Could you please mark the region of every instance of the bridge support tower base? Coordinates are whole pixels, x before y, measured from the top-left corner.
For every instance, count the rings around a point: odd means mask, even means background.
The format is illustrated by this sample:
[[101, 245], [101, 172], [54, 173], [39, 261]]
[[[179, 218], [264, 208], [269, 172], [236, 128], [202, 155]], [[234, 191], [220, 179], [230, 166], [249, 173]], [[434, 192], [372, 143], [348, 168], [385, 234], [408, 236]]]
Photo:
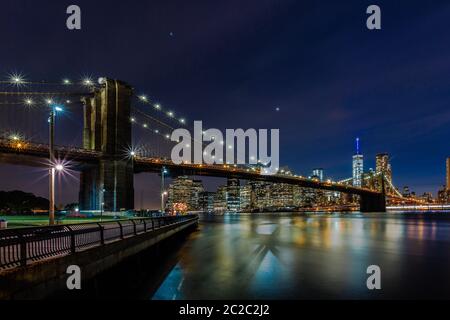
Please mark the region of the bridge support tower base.
[[386, 212], [386, 198], [384, 194], [380, 193], [381, 194], [365, 195], [361, 195], [360, 198], [360, 211], [363, 212]]
[[81, 172], [79, 202], [81, 210], [92, 210], [115, 211], [134, 209], [134, 178], [133, 161], [130, 153], [132, 144], [131, 127], [131, 108], [132, 88], [120, 81], [102, 78], [100, 88], [95, 91], [93, 98], [84, 98], [84, 112], [83, 149], [100, 151], [103, 155], [97, 166], [87, 167]]

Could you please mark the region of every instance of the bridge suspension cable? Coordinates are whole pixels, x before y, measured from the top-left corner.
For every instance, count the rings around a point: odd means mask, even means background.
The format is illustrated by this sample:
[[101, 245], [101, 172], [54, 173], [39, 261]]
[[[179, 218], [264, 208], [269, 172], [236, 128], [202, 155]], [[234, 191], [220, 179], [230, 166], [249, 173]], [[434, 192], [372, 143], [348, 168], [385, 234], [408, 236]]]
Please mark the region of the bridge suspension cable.
[[183, 125], [187, 124], [186, 123], [186, 118], [182, 117], [177, 118], [174, 111], [172, 111], [168, 109], [162, 107], [161, 104], [152, 102], [147, 96], [148, 95], [135, 95], [139, 100], [142, 104], [152, 106], [154, 110], [163, 114], [169, 119], [176, 121]]
[[73, 81], [67, 78], [62, 79], [60, 82], [42, 80], [40, 81], [32, 81], [25, 79], [25, 76], [19, 73], [14, 72], [8, 75], [8, 80], [0, 80], [0, 85], [8, 85], [12, 86], [19, 87], [30, 85], [38, 85], [61, 86], [82, 86], [92, 88], [97, 88], [98, 86], [93, 80], [91, 76], [85, 76], [79, 81]]

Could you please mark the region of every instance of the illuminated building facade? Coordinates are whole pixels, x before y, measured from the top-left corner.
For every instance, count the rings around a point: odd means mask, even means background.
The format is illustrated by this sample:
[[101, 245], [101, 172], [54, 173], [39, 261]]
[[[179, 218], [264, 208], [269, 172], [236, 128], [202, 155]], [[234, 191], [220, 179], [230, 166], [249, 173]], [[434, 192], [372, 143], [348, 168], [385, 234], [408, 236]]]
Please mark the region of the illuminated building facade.
[[447, 191], [450, 191], [450, 157], [446, 159], [446, 187]]
[[227, 186], [220, 186], [215, 194], [214, 199], [214, 211], [217, 212], [225, 212], [227, 209], [227, 200], [226, 202], [227, 196]]
[[271, 201], [270, 200], [270, 189], [271, 183], [259, 181], [252, 181], [248, 183], [252, 185], [252, 189], [254, 193], [254, 209], [260, 210], [260, 211], [270, 206]]
[[279, 183], [273, 183], [270, 187], [269, 203], [269, 207], [275, 207], [279, 208], [288, 207], [294, 207], [293, 198], [293, 186], [289, 184]]
[[240, 183], [239, 179], [228, 179], [227, 182], [226, 199], [227, 211], [232, 212], [239, 212], [240, 210]]
[[200, 194], [200, 205], [201, 209], [203, 212], [207, 212], [209, 213], [214, 212], [214, 206], [215, 192], [211, 192], [205, 191]]
[[353, 169], [352, 171], [353, 173], [352, 178], [353, 176], [353, 186], [358, 187], [362, 187], [363, 180], [364, 162], [364, 158], [362, 154], [360, 154], [359, 142], [359, 138], [357, 138], [356, 141], [356, 153], [353, 157], [352, 165]]
[[320, 181], [323, 181], [324, 177], [324, 169], [322, 168], [315, 168], [317, 169], [313, 169], [312, 174], [312, 178], [316, 178]]
[[246, 185], [240, 187], [240, 205], [241, 211], [250, 211], [253, 209], [255, 202], [255, 195], [251, 184], [246, 184]]
[[383, 174], [386, 180], [392, 182], [392, 172], [391, 165], [389, 161], [389, 155], [386, 153], [376, 154], [376, 173], [379, 174]]
[[201, 203], [200, 205], [201, 194], [204, 190], [203, 186], [201, 181], [197, 180], [192, 180], [185, 176], [181, 176], [174, 179], [173, 182], [169, 185], [168, 192], [168, 199], [166, 204], [166, 208], [170, 211], [173, 211], [175, 208], [175, 204], [178, 208], [181, 205], [185, 205], [188, 211], [201, 210]]

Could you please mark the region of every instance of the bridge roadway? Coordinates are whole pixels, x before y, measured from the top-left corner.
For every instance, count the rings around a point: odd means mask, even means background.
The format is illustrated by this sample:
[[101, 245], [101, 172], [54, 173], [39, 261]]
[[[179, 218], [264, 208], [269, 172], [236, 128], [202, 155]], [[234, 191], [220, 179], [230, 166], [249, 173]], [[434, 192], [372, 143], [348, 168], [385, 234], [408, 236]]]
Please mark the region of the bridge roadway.
[[[364, 188], [359, 188], [335, 182], [331, 183], [318, 181], [295, 176], [278, 174], [276, 175], [261, 175], [258, 171], [247, 168], [235, 167], [232, 165], [219, 165], [175, 164], [170, 160], [162, 158], [149, 158], [137, 156], [133, 158], [134, 170], [135, 173], [150, 172], [160, 173], [163, 167], [167, 168], [170, 175], [174, 176], [183, 175], [192, 175], [231, 178], [236, 178], [246, 180], [292, 184], [307, 188], [326, 190], [358, 195], [363, 196], [378, 196], [382, 194], [376, 191]], [[44, 166], [48, 165], [48, 159], [49, 149], [48, 145], [24, 142], [18, 148], [18, 142], [8, 140], [0, 139], [0, 162], [20, 165], [35, 166]], [[81, 170], [83, 167], [97, 165], [99, 160], [109, 158], [100, 152], [73, 147], [58, 147], [55, 148], [56, 158], [68, 161], [72, 170]]]

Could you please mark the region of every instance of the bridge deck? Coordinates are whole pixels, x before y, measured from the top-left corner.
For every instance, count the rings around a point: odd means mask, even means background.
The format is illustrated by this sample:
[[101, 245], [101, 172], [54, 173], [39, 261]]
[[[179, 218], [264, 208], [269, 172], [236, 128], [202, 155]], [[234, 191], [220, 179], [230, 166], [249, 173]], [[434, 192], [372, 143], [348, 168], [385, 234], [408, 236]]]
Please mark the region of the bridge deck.
[[[359, 195], [375, 195], [380, 194], [380, 192], [364, 188], [359, 188], [347, 185], [337, 182], [323, 182], [296, 176], [279, 174], [275, 175], [263, 175], [249, 168], [235, 167], [231, 165], [219, 165], [175, 164], [170, 160], [162, 158], [147, 158], [138, 156], [133, 159], [135, 172], [160, 172], [163, 167], [167, 168], [171, 175], [193, 175], [232, 178], [280, 183], [292, 184], [307, 188], [327, 190]], [[25, 143], [19, 148], [8, 140], [4, 140], [0, 139], [0, 161], [18, 164], [43, 166], [49, 163], [43, 159], [48, 158], [49, 146], [44, 144]], [[75, 147], [56, 147], [56, 157], [60, 159], [64, 159], [72, 163], [74, 171], [84, 164], [95, 164], [101, 159], [108, 157], [97, 151], [83, 149]]]

